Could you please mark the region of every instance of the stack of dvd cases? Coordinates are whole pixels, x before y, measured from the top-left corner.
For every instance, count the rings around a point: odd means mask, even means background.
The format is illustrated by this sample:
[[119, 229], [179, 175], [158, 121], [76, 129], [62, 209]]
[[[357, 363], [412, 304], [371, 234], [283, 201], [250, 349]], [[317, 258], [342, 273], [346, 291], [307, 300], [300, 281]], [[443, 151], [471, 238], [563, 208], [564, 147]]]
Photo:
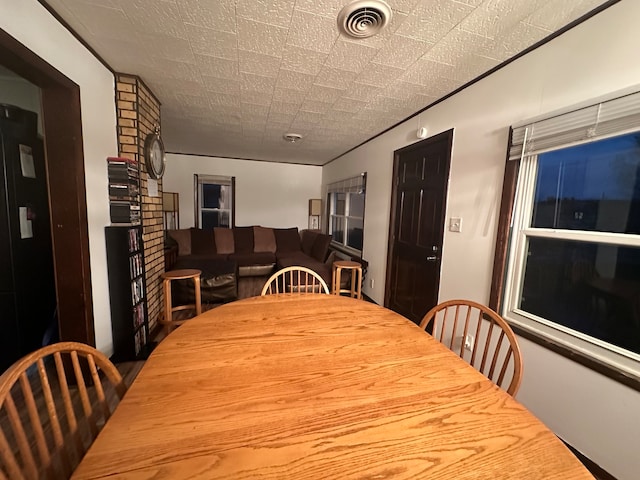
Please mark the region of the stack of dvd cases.
[[139, 170], [137, 163], [130, 159], [118, 157], [107, 157], [108, 170], [110, 211], [111, 222], [114, 224], [132, 224], [136, 225], [140, 224], [141, 215], [140, 210], [140, 193]]

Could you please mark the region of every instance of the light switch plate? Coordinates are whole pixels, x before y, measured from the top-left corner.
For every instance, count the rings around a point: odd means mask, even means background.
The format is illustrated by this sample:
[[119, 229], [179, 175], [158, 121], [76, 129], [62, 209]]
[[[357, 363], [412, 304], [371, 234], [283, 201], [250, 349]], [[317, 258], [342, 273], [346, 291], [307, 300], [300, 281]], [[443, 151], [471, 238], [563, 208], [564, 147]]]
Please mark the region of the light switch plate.
[[461, 232], [462, 217], [451, 217], [449, 223], [449, 231], [454, 232]]

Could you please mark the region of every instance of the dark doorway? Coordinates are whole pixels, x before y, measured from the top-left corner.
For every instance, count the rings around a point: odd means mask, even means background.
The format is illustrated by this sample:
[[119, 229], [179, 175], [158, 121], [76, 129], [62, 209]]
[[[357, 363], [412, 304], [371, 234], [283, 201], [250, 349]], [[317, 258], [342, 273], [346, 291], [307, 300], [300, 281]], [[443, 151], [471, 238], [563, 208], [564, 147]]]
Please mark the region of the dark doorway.
[[73, 82], [4, 31], [0, 29], [0, 64], [37, 86], [41, 89], [44, 136], [45, 161], [50, 209], [51, 236], [54, 260], [59, 339], [64, 340], [73, 340], [95, 345], [94, 327], [92, 306], [85, 184], [84, 159], [83, 153], [79, 87]]
[[430, 308], [437, 303], [439, 287], [442, 243], [443, 239], [447, 190], [453, 134], [453, 129], [396, 151], [394, 155], [394, 164], [389, 243], [385, 297], [385, 306], [418, 323]]
[[[0, 339], [0, 371], [4, 370], [18, 358], [43, 346], [46, 336], [52, 339], [57, 337], [57, 329], [55, 325], [56, 300], [47, 184], [43, 145], [37, 134], [38, 113], [7, 105], [0, 105], [0, 310], [2, 314], [2, 335]], [[45, 335], [48, 329], [56, 331]]]

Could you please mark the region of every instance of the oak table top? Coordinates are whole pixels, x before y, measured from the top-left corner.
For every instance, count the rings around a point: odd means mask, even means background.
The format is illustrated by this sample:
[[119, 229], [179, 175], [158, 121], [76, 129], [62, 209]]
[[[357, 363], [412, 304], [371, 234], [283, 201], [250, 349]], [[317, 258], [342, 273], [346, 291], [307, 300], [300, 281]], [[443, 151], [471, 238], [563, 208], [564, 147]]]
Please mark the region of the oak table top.
[[392, 311], [364, 301], [330, 295], [273, 295], [242, 300], [213, 309], [191, 320], [169, 335], [154, 351], [115, 412], [73, 475], [74, 479], [106, 478], [129, 479], [431, 479], [582, 479], [593, 478], [549, 429], [517, 402], [410, 321]]

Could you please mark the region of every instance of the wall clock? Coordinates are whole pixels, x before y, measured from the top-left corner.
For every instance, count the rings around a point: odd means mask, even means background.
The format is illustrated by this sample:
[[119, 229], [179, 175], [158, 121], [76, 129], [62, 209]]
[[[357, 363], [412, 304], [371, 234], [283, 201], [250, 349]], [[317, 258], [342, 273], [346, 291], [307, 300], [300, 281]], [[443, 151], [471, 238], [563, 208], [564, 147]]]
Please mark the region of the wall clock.
[[159, 129], [157, 127], [156, 131], [147, 135], [145, 139], [144, 150], [145, 162], [147, 167], [147, 171], [150, 177], [155, 179], [159, 179], [163, 176], [165, 169], [165, 151], [163, 143], [159, 133]]

